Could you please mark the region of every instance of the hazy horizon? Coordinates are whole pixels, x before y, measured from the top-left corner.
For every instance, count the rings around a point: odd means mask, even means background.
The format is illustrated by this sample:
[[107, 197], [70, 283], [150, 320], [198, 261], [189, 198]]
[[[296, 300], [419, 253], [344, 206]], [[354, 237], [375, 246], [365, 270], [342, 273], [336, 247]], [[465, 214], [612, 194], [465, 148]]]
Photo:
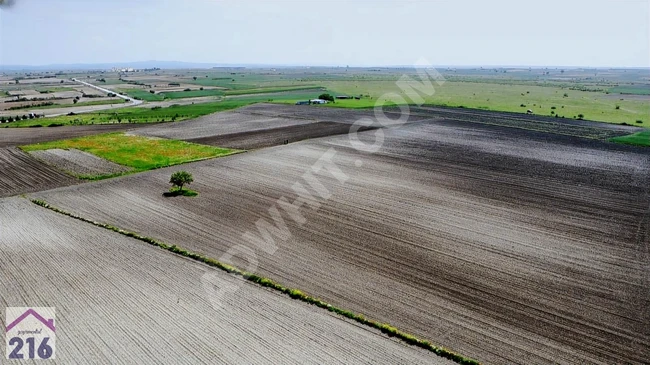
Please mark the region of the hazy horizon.
[[100, 1], [5, 0], [0, 7], [0, 65], [33, 66], [88, 64], [125, 64], [147, 62], [179, 62], [229, 65], [391, 67], [408, 66], [423, 58], [433, 65], [444, 67], [552, 67], [579, 68], [650, 68], [650, 6], [648, 1], [548, 1], [531, 3], [503, 0], [488, 3], [472, 1], [396, 1], [304, 3], [291, 1], [223, 1], [193, 0], [190, 5], [169, 0], [143, 0], [135, 3], [124, 0]]

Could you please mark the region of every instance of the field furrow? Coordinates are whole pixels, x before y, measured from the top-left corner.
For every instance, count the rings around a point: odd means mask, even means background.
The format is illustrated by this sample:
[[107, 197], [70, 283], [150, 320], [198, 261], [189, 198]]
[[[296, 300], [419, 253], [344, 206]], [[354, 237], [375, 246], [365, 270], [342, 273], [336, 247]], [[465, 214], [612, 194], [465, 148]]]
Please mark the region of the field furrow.
[[[647, 248], [647, 236], [639, 236], [640, 227], [647, 227], [650, 153], [645, 150], [565, 136], [449, 120], [415, 122], [400, 128], [384, 129], [385, 140], [379, 153], [362, 153], [352, 148], [347, 135], [296, 143], [185, 166], [196, 178], [191, 188], [200, 192], [199, 198], [163, 198], [172, 168], [88, 185], [60, 189], [33, 195], [73, 213], [163, 240], [258, 273], [342, 307], [374, 318], [486, 363], [643, 363], [650, 355], [648, 265], [638, 249], [643, 242]], [[332, 162], [348, 177], [343, 183], [326, 170], [311, 168], [333, 148]], [[297, 181], [310, 193], [296, 214], [276, 202], [283, 196], [291, 203], [300, 196], [294, 188]], [[268, 222], [270, 242], [248, 240], [246, 232], [262, 237], [255, 224], [260, 218]], [[365, 143], [374, 143], [375, 133], [371, 131], [358, 134]], [[223, 255], [235, 247], [246, 247], [233, 257]], [[275, 206], [283, 220], [272, 213]]]
[[0, 148], [0, 198], [25, 193], [50, 189], [57, 187], [71, 185], [79, 181], [46, 164], [18, 149], [10, 147], [8, 148]]
[[[21, 198], [8, 198], [0, 200], [0, 306], [56, 306], [57, 356], [53, 363], [72, 364], [102, 363], [175, 364], [209, 363], [214, 364], [251, 363], [313, 364], [378, 363], [443, 364], [451, 363], [426, 351], [389, 338], [374, 330], [352, 323], [326, 311], [237, 279], [232, 276], [116, 233], [50, 211]], [[240, 289], [221, 300], [218, 306], [212, 305], [215, 298], [204, 287], [205, 274], [216, 287], [234, 285]], [[3, 314], [0, 319], [3, 328], [7, 325]]]

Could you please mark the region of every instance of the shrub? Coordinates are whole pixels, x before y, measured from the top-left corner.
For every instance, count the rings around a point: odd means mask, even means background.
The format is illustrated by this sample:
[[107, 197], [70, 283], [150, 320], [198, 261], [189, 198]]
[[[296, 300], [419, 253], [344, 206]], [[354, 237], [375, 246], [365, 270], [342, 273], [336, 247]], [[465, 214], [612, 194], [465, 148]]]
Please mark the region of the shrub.
[[155, 90], [149, 90], [150, 93], [155, 94]]
[[618, 106], [617, 104], [615, 107], [616, 110], [619, 110], [620, 108], [619, 104]]
[[526, 107], [526, 105], [522, 103], [521, 105], [520, 103], [520, 107]]
[[568, 97], [568, 94], [566, 93], [564, 93], [563, 97]]
[[578, 119], [584, 119], [584, 115], [582, 114], [578, 114]]
[[552, 105], [551, 110], [555, 110], [556, 108], [557, 107], [553, 106]]
[[641, 120], [636, 120], [636, 123], [641, 124], [644, 122]]

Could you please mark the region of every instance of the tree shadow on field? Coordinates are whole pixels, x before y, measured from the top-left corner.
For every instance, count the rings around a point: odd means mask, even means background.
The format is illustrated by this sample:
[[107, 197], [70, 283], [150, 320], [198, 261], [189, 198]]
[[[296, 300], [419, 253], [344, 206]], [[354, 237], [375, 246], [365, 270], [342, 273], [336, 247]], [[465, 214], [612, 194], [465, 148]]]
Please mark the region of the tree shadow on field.
[[194, 197], [198, 195], [198, 192], [188, 189], [178, 190], [180, 189], [170, 189], [170, 191], [166, 192], [165, 191], [162, 195], [167, 198], [172, 197], [183, 196], [190, 197]]

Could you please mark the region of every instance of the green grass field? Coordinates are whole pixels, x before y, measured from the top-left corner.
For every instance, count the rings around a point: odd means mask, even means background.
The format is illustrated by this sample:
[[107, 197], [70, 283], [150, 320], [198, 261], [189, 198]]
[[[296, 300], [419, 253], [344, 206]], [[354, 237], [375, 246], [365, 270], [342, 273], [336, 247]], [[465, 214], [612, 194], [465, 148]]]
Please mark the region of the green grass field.
[[[584, 119], [614, 123], [625, 123], [650, 127], [650, 103], [637, 100], [625, 100], [624, 96], [620, 98], [613, 98], [609, 95], [602, 93], [569, 90], [556, 87], [552, 87], [524, 85], [509, 85], [489, 83], [445, 82], [442, 86], [435, 85], [435, 94], [424, 98], [426, 104], [439, 105], [501, 111], [519, 112], [524, 113], [530, 108], [535, 114], [549, 116], [557, 114], [568, 119], [583, 113]], [[392, 82], [381, 81], [359, 82], [339, 82], [325, 82], [329, 90], [333, 90], [337, 94], [359, 95], [357, 94], [369, 95], [374, 102], [387, 92], [395, 92], [406, 98], [405, 94]], [[338, 102], [334, 105], [346, 106]], [[635, 123], [639, 119], [643, 123]]]
[[632, 85], [627, 85], [625, 86], [620, 86], [612, 88], [611, 87], [608, 91], [611, 93], [627, 94], [644, 95], [650, 95], [650, 88], [646, 85], [640, 85], [636, 86]]
[[177, 99], [198, 97], [211, 96], [220, 96], [225, 95], [223, 91], [218, 89], [198, 90], [185, 91], [163, 92], [155, 94], [143, 89], [125, 89], [127, 90], [120, 90], [127, 95], [140, 100], [151, 101], [162, 101], [168, 99]]
[[188, 91], [166, 92], [162, 92], [158, 95], [162, 95], [165, 99], [176, 99], [189, 98], [211, 96], [220, 96], [224, 95], [224, 91], [217, 89], [208, 89], [206, 90], [194, 90]]
[[48, 142], [19, 147], [26, 152], [51, 149], [78, 149], [124, 166], [131, 167], [137, 172], [164, 167], [237, 153], [242, 151], [196, 144], [175, 140], [159, 139], [140, 136], [125, 135], [124, 133], [111, 133], [58, 141]]
[[125, 90], [120, 90], [120, 92], [129, 96], [136, 99], [147, 101], [161, 101], [165, 99], [164, 95], [150, 93], [148, 90], [138, 89], [123, 89]]
[[34, 107], [26, 107], [21, 109], [50, 109], [63, 108], [76, 107], [87, 106], [102, 105], [119, 104], [123, 104], [128, 101], [121, 99], [111, 99], [109, 100], [96, 100], [85, 102], [80, 102], [76, 104], [57, 104], [44, 106]]
[[291, 91], [321, 90], [322, 91], [326, 89], [318, 86], [311, 86], [302, 86], [280, 87], [272, 87], [256, 88], [233, 90], [228, 90], [223, 93], [230, 96], [237, 95], [255, 94], [268, 93], [279, 93]]
[[[327, 104], [317, 105], [312, 105], [312, 107], [331, 107], [346, 108], [355, 109], [374, 108], [376, 102], [377, 101], [369, 98], [363, 98], [359, 100], [351, 99], [336, 100]], [[291, 104], [295, 104], [295, 102], [302, 100], [302, 101], [310, 99], [317, 98], [319, 94], [314, 95], [310, 95], [312, 96], [301, 99], [281, 100], [274, 100], [273, 103]], [[385, 104], [387, 106], [394, 104], [389, 102]], [[321, 91], [320, 93], [327, 92], [325, 91]]]
[[612, 142], [631, 145], [640, 146], [650, 147], [650, 130], [640, 132], [626, 136], [616, 137], [609, 140]]
[[[547, 86], [528, 84], [509, 84], [502, 80], [498, 82], [456, 82], [448, 81], [441, 86], [434, 84], [435, 92], [432, 96], [423, 95], [424, 104], [477, 109], [525, 113], [529, 109], [538, 115], [553, 116], [557, 115], [572, 118], [583, 115], [584, 119], [619, 124], [623, 123], [643, 127], [650, 127], [650, 102], [633, 98], [626, 99], [624, 95], [615, 95], [604, 92], [595, 92], [572, 90], [555, 85]], [[362, 96], [361, 100], [350, 99], [337, 101], [326, 105], [327, 107], [364, 108], [374, 107], [378, 101], [383, 101], [382, 96], [387, 93], [396, 93], [406, 99], [408, 103], [412, 103], [394, 81], [370, 79], [372, 80], [341, 80], [321, 82], [332, 95]], [[277, 102], [292, 103], [303, 99], [285, 99]]]

